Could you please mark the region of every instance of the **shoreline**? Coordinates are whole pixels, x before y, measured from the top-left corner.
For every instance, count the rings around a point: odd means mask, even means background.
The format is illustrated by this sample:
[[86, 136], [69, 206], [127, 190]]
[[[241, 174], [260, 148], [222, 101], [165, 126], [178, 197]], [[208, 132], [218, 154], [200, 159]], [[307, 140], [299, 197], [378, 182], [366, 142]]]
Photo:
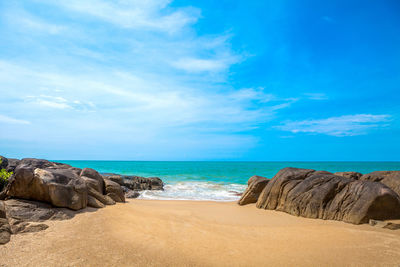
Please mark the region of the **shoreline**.
[[0, 247], [0, 265], [9, 266], [21, 265], [30, 266], [46, 265], [59, 266], [77, 266], [98, 265], [138, 266], [142, 265], [165, 266], [229, 266], [284, 265], [310, 266], [317, 265], [354, 265], [358, 266], [385, 265], [398, 265], [400, 261], [400, 231], [393, 231], [365, 225], [354, 225], [342, 222], [298, 217], [281, 212], [257, 209], [253, 204], [240, 206], [232, 202], [136, 199], [99, 209], [87, 208], [76, 214], [73, 219], [61, 221], [47, 221], [49, 228], [41, 232], [12, 235], [10, 242]]

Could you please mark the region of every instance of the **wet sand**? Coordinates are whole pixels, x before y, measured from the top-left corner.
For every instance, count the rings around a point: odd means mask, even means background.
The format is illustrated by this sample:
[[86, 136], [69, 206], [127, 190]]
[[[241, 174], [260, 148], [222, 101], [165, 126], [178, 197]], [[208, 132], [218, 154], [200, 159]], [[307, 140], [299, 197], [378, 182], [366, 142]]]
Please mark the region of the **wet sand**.
[[9, 243], [0, 247], [0, 266], [322, 266], [370, 266], [385, 265], [400, 266], [400, 230], [394, 231], [374, 227], [367, 225], [353, 225], [340, 222], [301, 218], [279, 212], [256, 209], [254, 205], [239, 206], [235, 203], [188, 201], [130, 200], [126, 203], [97, 210], [90, 209], [78, 214], [72, 220], [46, 222], [50, 227], [43, 232], [14, 235]]

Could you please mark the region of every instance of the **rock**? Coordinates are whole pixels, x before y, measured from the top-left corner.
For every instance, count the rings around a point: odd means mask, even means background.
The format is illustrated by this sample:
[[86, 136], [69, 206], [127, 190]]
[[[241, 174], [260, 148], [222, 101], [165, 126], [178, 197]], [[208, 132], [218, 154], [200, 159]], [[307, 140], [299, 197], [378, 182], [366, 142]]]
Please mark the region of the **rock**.
[[362, 176], [362, 174], [358, 172], [338, 172], [334, 173], [334, 175], [341, 176], [347, 178], [349, 178], [357, 180]]
[[8, 159], [2, 156], [0, 156], [0, 170], [2, 169], [6, 169], [8, 165]]
[[9, 172], [14, 172], [17, 166], [19, 165], [20, 161], [21, 160], [9, 158], [8, 161], [8, 165], [6, 169]]
[[102, 204], [107, 205], [115, 205], [115, 201], [110, 197], [106, 195], [104, 195], [100, 193], [96, 190], [94, 188], [90, 188], [89, 186], [88, 191], [88, 196], [92, 196], [93, 197], [102, 203]]
[[104, 179], [105, 187], [105, 191], [107, 196], [111, 197], [115, 202], [125, 202], [125, 198], [123, 190], [119, 184], [108, 179]]
[[129, 191], [125, 193], [125, 197], [128, 198], [136, 198], [140, 196], [140, 193], [137, 191], [129, 190]]
[[258, 176], [259, 175], [255, 175], [251, 177], [250, 177], [247, 183], [249, 185], [256, 181], [268, 179], [266, 177]]
[[48, 220], [63, 220], [73, 218], [76, 213], [68, 209], [62, 208], [55, 208], [48, 204], [40, 202], [26, 200], [16, 199], [10, 199], [4, 202], [5, 208], [11, 229], [11, 232], [14, 234], [31, 232], [35, 232], [47, 229], [48, 227], [47, 225], [41, 222]]
[[11, 232], [11, 228], [8, 221], [6, 214], [4, 202], [2, 201], [0, 201], [0, 244], [4, 244], [9, 242], [10, 240]]
[[[55, 168], [48, 168], [44, 169], [38, 168], [34, 169], [20, 164], [16, 169], [15, 174], [10, 179], [9, 184], [7, 187], [7, 196], [41, 201], [50, 203], [57, 207], [66, 207], [74, 210], [78, 210], [87, 207], [87, 187], [84, 180], [76, 174], [76, 170], [68, 168], [63, 168], [59, 169]], [[38, 164], [41, 166], [46, 166], [46, 164]]]
[[103, 178], [96, 170], [88, 168], [86, 168], [81, 171], [80, 175], [85, 181], [87, 185], [92, 187], [102, 194], [104, 193], [104, 183]]
[[106, 178], [130, 189], [131, 190], [163, 190], [163, 185], [164, 185], [161, 179], [157, 177], [149, 177], [149, 178], [137, 176], [130, 176], [114, 174], [105, 174]]
[[88, 195], [88, 201], [87, 206], [89, 206], [95, 208], [101, 208], [105, 207], [105, 204], [104, 204], [94, 197], [90, 195]]
[[48, 228], [48, 225], [47, 225], [43, 223], [31, 223], [22, 221], [12, 220], [11, 218], [11, 230], [13, 234], [25, 233], [32, 232], [38, 232], [44, 230]]
[[238, 202], [239, 205], [244, 205], [252, 203], [256, 203], [260, 194], [269, 181], [267, 178], [259, 176], [252, 176], [248, 181], [248, 186]]
[[11, 233], [11, 229], [7, 219], [5, 218], [0, 218], [0, 244], [5, 244], [9, 242], [10, 241]]
[[363, 175], [360, 179], [360, 180], [367, 181], [379, 182], [384, 184], [390, 188], [400, 196], [400, 171], [376, 171], [371, 173]]
[[396, 230], [400, 229], [400, 224], [396, 223], [388, 222], [384, 221], [374, 220], [370, 219], [369, 221], [369, 225], [378, 227], [392, 230]]
[[283, 211], [293, 215], [301, 216], [311, 218], [317, 218], [343, 221], [355, 224], [368, 223], [370, 219], [383, 220], [395, 219], [400, 218], [400, 199], [398, 195], [385, 185], [378, 183], [366, 181], [360, 181], [335, 175], [328, 172], [291, 168], [285, 168], [278, 172], [275, 176], [265, 187], [259, 197], [256, 206], [259, 208]]
[[118, 175], [110, 175], [112, 176], [107, 176], [107, 180], [108, 179], [114, 182], [120, 184], [118, 185], [124, 186], [125, 182], [123, 177], [122, 179], [122, 176]]
[[64, 220], [73, 218], [75, 216], [75, 212], [71, 210], [64, 208], [57, 208], [53, 207], [49, 204], [41, 202], [27, 200], [17, 199], [11, 199], [4, 201], [8, 218], [11, 218], [19, 221], [34, 222], [42, 222], [48, 220]]

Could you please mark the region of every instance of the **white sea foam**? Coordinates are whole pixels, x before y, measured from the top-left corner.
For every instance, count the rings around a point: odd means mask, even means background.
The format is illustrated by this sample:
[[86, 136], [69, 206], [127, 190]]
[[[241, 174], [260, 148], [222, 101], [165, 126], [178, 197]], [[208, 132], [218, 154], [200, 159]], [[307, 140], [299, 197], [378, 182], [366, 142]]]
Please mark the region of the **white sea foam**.
[[208, 182], [180, 182], [173, 184], [166, 184], [163, 191], [156, 190], [152, 191], [149, 190], [143, 191], [139, 197], [141, 199], [173, 200], [193, 200], [216, 201], [235, 201], [240, 198], [240, 194], [246, 189], [246, 185], [238, 184], [223, 184]]

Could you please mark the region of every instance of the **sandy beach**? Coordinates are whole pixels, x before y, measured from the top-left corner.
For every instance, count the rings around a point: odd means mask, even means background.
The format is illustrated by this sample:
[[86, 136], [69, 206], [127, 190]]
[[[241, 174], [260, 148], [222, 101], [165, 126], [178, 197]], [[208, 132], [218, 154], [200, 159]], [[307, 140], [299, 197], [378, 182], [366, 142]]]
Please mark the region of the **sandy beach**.
[[13, 235], [9, 243], [0, 247], [0, 266], [179, 266], [312, 266], [331, 265], [368, 266], [385, 265], [400, 266], [400, 231], [393, 231], [365, 225], [353, 225], [340, 222], [300, 218], [280, 212], [256, 209], [254, 205], [240, 206], [232, 202], [172, 201], [140, 200], [131, 200], [125, 203], [97, 210], [88, 208], [70, 220], [46, 222], [51, 226], [43, 232]]

